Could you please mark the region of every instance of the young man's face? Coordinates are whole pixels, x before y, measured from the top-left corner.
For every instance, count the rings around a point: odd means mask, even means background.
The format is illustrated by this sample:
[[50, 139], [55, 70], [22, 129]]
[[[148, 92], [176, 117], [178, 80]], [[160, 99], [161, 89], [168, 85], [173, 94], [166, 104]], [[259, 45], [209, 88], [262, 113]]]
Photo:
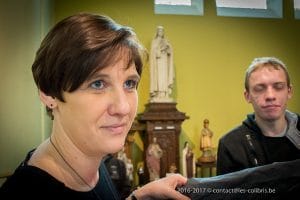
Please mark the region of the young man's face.
[[244, 95], [247, 101], [252, 104], [255, 114], [256, 118], [259, 118], [265, 121], [274, 121], [284, 116], [287, 105], [288, 100], [292, 97], [292, 92], [291, 88], [287, 84], [287, 80], [284, 71], [280, 68], [277, 70], [270, 66], [264, 66], [253, 71], [249, 78], [249, 91], [245, 91]]

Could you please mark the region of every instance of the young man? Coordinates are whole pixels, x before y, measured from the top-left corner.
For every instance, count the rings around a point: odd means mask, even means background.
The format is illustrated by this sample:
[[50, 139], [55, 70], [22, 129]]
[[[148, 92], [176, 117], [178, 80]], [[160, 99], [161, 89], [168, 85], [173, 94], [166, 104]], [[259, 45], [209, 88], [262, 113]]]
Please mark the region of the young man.
[[300, 158], [300, 126], [299, 115], [291, 112], [287, 110], [287, 102], [292, 96], [292, 87], [287, 69], [284, 63], [276, 58], [269, 57], [255, 58], [246, 72], [245, 83], [245, 90], [244, 94], [246, 101], [252, 104], [254, 110], [254, 114], [249, 114], [242, 124], [223, 136], [219, 142], [217, 158], [217, 173], [218, 175], [236, 171], [251, 167], [268, 164], [276, 162], [295, 160]]

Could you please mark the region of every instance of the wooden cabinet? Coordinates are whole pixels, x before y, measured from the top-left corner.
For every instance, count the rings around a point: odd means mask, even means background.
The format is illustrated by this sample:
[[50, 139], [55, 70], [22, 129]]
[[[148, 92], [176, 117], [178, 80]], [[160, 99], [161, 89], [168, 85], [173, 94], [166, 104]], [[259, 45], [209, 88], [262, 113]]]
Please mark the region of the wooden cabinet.
[[[157, 141], [163, 151], [163, 155], [160, 163], [161, 167], [160, 176], [163, 177], [168, 173], [171, 165], [175, 165], [179, 171], [179, 152], [180, 154], [179, 145], [179, 137], [181, 130], [181, 126], [182, 122], [189, 118], [182, 112], [178, 111], [176, 107], [176, 103], [150, 103], [145, 106], [145, 111], [137, 116], [137, 120], [139, 124], [134, 127], [143, 127], [143, 129], [140, 129], [144, 144], [144, 162], [146, 159], [146, 149], [155, 136], [157, 139]], [[145, 162], [145, 175], [149, 178], [147, 167]]]

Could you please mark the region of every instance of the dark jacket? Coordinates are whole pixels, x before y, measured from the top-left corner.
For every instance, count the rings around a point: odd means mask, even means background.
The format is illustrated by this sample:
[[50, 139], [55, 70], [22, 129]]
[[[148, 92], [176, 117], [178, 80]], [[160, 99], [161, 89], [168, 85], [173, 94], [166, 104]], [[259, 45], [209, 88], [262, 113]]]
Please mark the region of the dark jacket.
[[285, 136], [281, 137], [268, 137], [264, 136], [254, 120], [254, 114], [248, 115], [246, 120], [238, 127], [232, 130], [221, 138], [218, 145], [217, 164], [217, 173], [218, 175], [232, 172], [248, 168], [272, 163], [292, 160], [300, 158], [300, 124], [299, 115], [286, 111], [286, 117], [288, 120], [288, 127]]
[[255, 200], [268, 199], [272, 200], [291, 199], [299, 199], [300, 189], [300, 159], [295, 159], [297, 160], [282, 162], [277, 162], [262, 166], [250, 168], [239, 171], [213, 177], [205, 178], [195, 178], [189, 179], [187, 185], [177, 188], [177, 190], [194, 200], [220, 200], [218, 199], [227, 200], [241, 200], [251, 199]]

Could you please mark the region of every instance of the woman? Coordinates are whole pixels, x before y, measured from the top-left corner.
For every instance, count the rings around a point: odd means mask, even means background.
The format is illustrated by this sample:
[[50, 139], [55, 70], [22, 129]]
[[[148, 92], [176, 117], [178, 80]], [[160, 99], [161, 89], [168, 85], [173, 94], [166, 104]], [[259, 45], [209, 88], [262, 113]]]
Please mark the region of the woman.
[[[69, 199], [118, 199], [119, 197], [105, 168], [101, 161], [107, 154], [117, 152], [122, 149], [127, 135], [137, 111], [137, 87], [142, 71], [142, 56], [143, 48], [138, 42], [133, 31], [129, 28], [118, 24], [108, 17], [81, 13], [66, 18], [55, 25], [42, 42], [32, 66], [33, 77], [38, 88], [41, 101], [46, 107], [53, 120], [52, 132], [50, 138], [46, 140], [35, 149], [28, 153], [26, 158], [11, 177], [3, 185], [0, 193], [11, 199], [16, 195], [21, 195], [26, 199], [38, 199], [43, 198], [56, 199], [65, 197]], [[132, 199], [159, 198], [168, 198], [181, 199], [186, 197], [174, 190], [177, 185], [186, 184], [186, 179], [178, 175], [170, 178], [162, 179], [144, 186], [131, 195]]]

